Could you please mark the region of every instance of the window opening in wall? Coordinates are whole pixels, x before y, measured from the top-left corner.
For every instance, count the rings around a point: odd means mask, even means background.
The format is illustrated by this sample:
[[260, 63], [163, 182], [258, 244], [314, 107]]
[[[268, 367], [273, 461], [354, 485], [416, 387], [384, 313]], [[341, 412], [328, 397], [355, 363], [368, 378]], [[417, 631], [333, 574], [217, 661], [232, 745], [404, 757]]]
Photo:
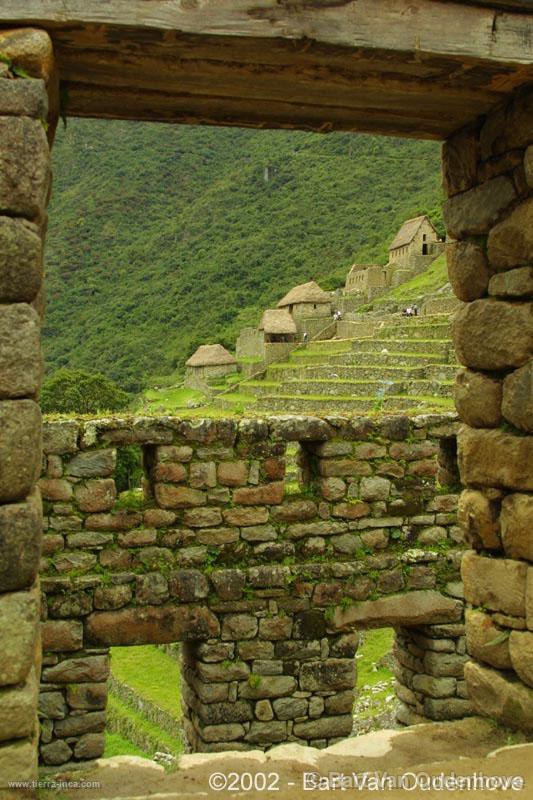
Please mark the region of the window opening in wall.
[[134, 508], [139, 507], [143, 504], [145, 497], [145, 488], [143, 454], [140, 446], [132, 445], [118, 449], [115, 473], [115, 480], [117, 495], [117, 507]]
[[395, 632], [392, 627], [358, 631], [359, 645], [355, 656], [357, 672], [356, 697], [353, 711], [354, 723], [353, 734], [356, 735], [375, 730], [399, 727], [396, 718], [397, 702], [394, 687], [394, 675], [393, 670], [395, 659], [393, 652]]
[[450, 437], [445, 437], [440, 439], [439, 450], [437, 458], [438, 465], [437, 478], [437, 483], [442, 487], [455, 491], [459, 491], [461, 486], [460, 473], [459, 473], [457, 453], [457, 439], [455, 435]]
[[306, 451], [299, 442], [292, 442], [287, 445], [285, 456], [285, 491], [286, 495], [296, 495], [310, 492], [309, 478], [310, 476], [308, 455]]
[[117, 755], [135, 755], [155, 760], [167, 767], [175, 765], [179, 756], [184, 750], [184, 740], [182, 726], [180, 646], [176, 644], [166, 645], [147, 645], [111, 648], [111, 670], [108, 682], [108, 698], [105, 749], [105, 758]]

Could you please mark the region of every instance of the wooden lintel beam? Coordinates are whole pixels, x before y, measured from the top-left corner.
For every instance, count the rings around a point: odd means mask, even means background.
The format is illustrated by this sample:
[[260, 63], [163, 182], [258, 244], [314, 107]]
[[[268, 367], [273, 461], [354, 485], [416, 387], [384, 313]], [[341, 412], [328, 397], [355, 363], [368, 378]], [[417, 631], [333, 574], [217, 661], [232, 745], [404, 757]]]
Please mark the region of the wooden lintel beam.
[[129, 90], [117, 87], [66, 83], [65, 87], [69, 112], [74, 116], [142, 120], [195, 124], [222, 125], [262, 128], [296, 128], [323, 133], [334, 131], [354, 131], [439, 140], [469, 121], [465, 109], [463, 118], [456, 114], [437, 119], [418, 116], [408, 109], [403, 112], [372, 108], [347, 109], [292, 102], [256, 99], [252, 102], [240, 97], [197, 96], [170, 94], [164, 92]]
[[501, 3], [489, 6], [446, 0], [325, 0], [319, 3], [306, 0], [164, 0], [27, 0], [17, 4], [6, 0], [0, 3], [0, 24], [36, 25], [52, 31], [70, 25], [136, 26], [140, 33], [144, 30], [175, 31], [204, 35], [251, 37], [259, 41], [275, 38], [318, 41], [326, 44], [354, 48], [382, 48], [401, 53], [409, 52], [523, 64], [532, 62], [533, 19], [531, 15], [501, 10]]

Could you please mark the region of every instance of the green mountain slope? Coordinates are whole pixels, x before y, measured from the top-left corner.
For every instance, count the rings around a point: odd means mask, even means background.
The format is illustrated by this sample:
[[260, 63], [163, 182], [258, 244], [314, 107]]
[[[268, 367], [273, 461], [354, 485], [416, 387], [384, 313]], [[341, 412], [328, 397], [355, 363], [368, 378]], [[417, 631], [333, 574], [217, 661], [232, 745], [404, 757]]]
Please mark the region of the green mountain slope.
[[[176, 371], [199, 343], [219, 340], [231, 346], [243, 325], [256, 324], [260, 310], [276, 302], [291, 286], [312, 276], [328, 289], [343, 284], [349, 264], [386, 259], [386, 247], [403, 219], [428, 210], [439, 225], [439, 146], [433, 143], [340, 134], [326, 136], [304, 133], [74, 120], [59, 132], [54, 149], [55, 177], [46, 256], [48, 306], [45, 328], [45, 351], [48, 373], [62, 366], [102, 371], [131, 391], [150, 384], [152, 378]], [[269, 166], [270, 180], [263, 176]]]

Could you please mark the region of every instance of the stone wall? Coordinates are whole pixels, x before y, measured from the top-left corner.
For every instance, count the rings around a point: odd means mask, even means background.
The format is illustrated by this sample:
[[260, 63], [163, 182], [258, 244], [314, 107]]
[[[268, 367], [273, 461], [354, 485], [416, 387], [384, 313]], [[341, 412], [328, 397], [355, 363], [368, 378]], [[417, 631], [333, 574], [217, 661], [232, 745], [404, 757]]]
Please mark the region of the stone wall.
[[467, 646], [472, 658], [465, 672], [469, 695], [477, 711], [516, 727], [533, 730], [533, 361], [533, 96], [532, 92], [517, 94], [512, 102], [450, 139], [444, 147], [444, 177], [449, 198], [444, 209], [449, 234], [457, 240], [449, 250], [449, 277], [457, 297], [465, 303], [455, 316], [454, 337], [458, 361], [465, 366], [458, 375], [455, 390], [456, 404], [464, 423], [459, 436], [459, 463], [464, 490], [459, 505], [460, 520], [472, 550], [465, 556], [462, 567], [466, 597], [472, 607], [467, 616]]
[[[40, 496], [34, 485], [40, 473], [41, 419], [36, 399], [41, 380], [40, 322], [43, 238], [46, 226], [45, 208], [50, 186], [49, 150], [46, 136], [48, 100], [43, 71], [51, 67], [51, 47], [47, 35], [20, 31], [0, 33], [0, 50], [8, 59], [0, 62], [0, 643], [0, 796], [8, 798], [7, 781], [35, 779], [37, 770], [36, 747], [38, 732], [36, 709], [41, 657], [39, 633], [40, 596], [37, 576], [40, 555], [42, 518]], [[18, 78], [16, 72], [36, 76]]]
[[262, 359], [264, 356], [264, 333], [253, 326], [241, 329], [241, 330], [236, 342], [236, 356], [237, 360], [245, 358], [253, 358]]
[[[265, 420], [182, 421], [174, 418], [49, 422], [44, 425], [44, 472], [39, 484], [44, 501], [44, 538], [41, 585], [44, 593], [41, 757], [48, 766], [98, 756], [102, 752], [110, 645], [183, 642], [185, 732], [190, 748], [200, 751], [265, 747], [285, 740], [323, 746], [351, 733], [358, 627], [391, 625], [402, 626], [402, 641], [418, 632], [416, 647], [447, 654], [461, 636], [462, 608], [459, 563], [463, 541], [456, 520], [453, 467], [448, 456], [457, 426], [452, 414], [412, 418], [359, 419], [290, 417]], [[439, 685], [442, 669], [417, 654], [399, 677], [404, 693], [415, 692], [414, 719], [463, 716], [468, 710], [466, 703], [452, 705], [448, 712], [430, 698], [462, 698], [457, 664], [452, 680]], [[121, 447], [140, 445], [145, 461], [144, 497], [117, 497], [114, 474]], [[299, 495], [284, 495], [286, 443], [300, 442], [304, 484]], [[427, 678], [418, 684], [408, 669]]]

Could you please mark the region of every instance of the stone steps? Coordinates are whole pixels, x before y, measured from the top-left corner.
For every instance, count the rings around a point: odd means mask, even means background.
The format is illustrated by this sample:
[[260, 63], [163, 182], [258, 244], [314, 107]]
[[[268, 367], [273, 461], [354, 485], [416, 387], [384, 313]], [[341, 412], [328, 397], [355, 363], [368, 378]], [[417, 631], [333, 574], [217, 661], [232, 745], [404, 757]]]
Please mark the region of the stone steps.
[[379, 328], [376, 333], [382, 338], [386, 338], [390, 337], [395, 338], [399, 336], [405, 335], [411, 338], [444, 339], [451, 338], [451, 324], [447, 323], [418, 325], [411, 325], [412, 320], [406, 319], [403, 325], [389, 324]]
[[385, 370], [381, 364], [363, 365], [354, 364], [350, 365], [327, 365], [284, 367], [272, 367], [268, 369], [266, 384], [278, 383], [289, 380], [333, 380], [337, 379], [346, 380], [375, 380], [378, 374], [383, 380], [406, 380], [426, 377], [428, 367], [422, 366], [402, 366], [398, 367], [388, 366]]
[[273, 394], [286, 395], [296, 394], [334, 397], [341, 396], [362, 395], [366, 396], [399, 395], [403, 394], [449, 396], [451, 392], [452, 384], [444, 381], [422, 379], [406, 381], [398, 381], [383, 379], [375, 380], [310, 380], [283, 381], [275, 387], [265, 387], [257, 386], [251, 387], [251, 391], [258, 397], [272, 396]]
[[375, 338], [362, 339], [354, 344], [353, 353], [365, 352], [380, 353], [384, 349], [390, 352], [402, 352], [428, 354], [435, 354], [447, 361], [451, 347], [451, 342], [447, 339], [442, 340], [436, 339], [418, 339], [406, 338], [398, 339]]
[[[406, 366], [410, 365], [419, 366], [426, 363], [432, 363], [437, 364], [446, 362], [441, 354], [433, 352], [403, 352], [389, 347], [386, 354], [381, 353], [377, 354], [373, 351], [363, 352], [352, 351], [328, 356], [327, 361], [328, 365], [346, 365], [350, 366], [367, 365], [375, 365], [377, 358], [382, 366]], [[324, 356], [311, 353], [307, 357], [285, 363], [283, 367], [311, 365], [324, 365]], [[386, 343], [390, 345], [391, 341]]]

